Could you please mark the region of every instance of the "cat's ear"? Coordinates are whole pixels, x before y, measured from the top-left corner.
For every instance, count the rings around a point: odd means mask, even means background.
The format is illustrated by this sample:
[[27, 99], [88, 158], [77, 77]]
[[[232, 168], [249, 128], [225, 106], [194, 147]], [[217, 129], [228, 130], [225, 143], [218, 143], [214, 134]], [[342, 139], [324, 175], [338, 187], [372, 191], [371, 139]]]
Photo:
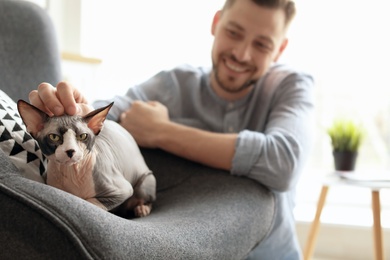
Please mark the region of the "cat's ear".
[[103, 127], [103, 124], [109, 111], [113, 105], [115, 103], [113, 102], [108, 105], [102, 108], [97, 109], [89, 113], [82, 118], [87, 122], [88, 127], [92, 130], [95, 135], [98, 135]]
[[28, 132], [35, 138], [36, 138], [38, 133], [43, 129], [45, 121], [47, 120], [48, 116], [48, 115], [36, 107], [30, 104], [23, 100], [18, 100], [17, 105], [18, 110], [21, 117], [23, 121], [26, 126]]

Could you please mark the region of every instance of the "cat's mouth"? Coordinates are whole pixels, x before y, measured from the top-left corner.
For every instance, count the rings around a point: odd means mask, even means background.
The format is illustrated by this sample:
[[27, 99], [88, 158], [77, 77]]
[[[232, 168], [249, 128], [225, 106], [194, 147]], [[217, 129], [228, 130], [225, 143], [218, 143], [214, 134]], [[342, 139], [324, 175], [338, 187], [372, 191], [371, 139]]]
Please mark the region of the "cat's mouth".
[[61, 163], [65, 165], [67, 166], [70, 166], [75, 164], [79, 162], [78, 161], [74, 161], [71, 160]]
[[56, 162], [63, 165], [70, 166], [71, 166], [78, 163], [80, 161], [79, 159], [69, 158], [65, 160], [62, 160], [56, 159]]
[[79, 163], [82, 159], [83, 157], [81, 153], [75, 149], [67, 149], [65, 150], [61, 149], [57, 149], [57, 150], [53, 156], [52, 158], [47, 158], [50, 159], [54, 159], [56, 162], [57, 163], [62, 165], [69, 166]]
[[77, 163], [81, 160], [74, 160], [71, 158], [65, 161], [61, 161], [63, 162], [60, 161], [57, 161], [58, 163], [63, 164], [69, 166]]

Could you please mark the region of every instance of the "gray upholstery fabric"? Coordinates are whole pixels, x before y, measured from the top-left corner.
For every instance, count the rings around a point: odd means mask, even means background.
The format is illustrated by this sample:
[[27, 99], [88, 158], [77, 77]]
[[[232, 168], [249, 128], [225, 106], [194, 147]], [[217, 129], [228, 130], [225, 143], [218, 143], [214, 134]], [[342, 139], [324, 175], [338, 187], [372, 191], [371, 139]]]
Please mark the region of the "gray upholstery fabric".
[[45, 81], [54, 84], [58, 82], [61, 78], [60, 63], [60, 57], [56, 41], [56, 37], [52, 22], [43, 10], [38, 6], [29, 2], [9, 0], [0, 0], [0, 89], [6, 89], [7, 94], [15, 100], [20, 98], [28, 100], [28, 93], [40, 83]]
[[[156, 176], [158, 189], [156, 202], [150, 215], [144, 218], [130, 220], [118, 217], [72, 195], [46, 185], [23, 178], [7, 156], [0, 149], [0, 259], [243, 259], [269, 232], [274, 216], [274, 198], [272, 193], [259, 184], [249, 179], [232, 176], [227, 172], [206, 167], [169, 154], [160, 150], [142, 149], [145, 160]], [[0, 88], [7, 93], [11, 93], [14, 99], [22, 98], [41, 81], [59, 80], [58, 54], [55, 54], [56, 46], [40, 46], [48, 44], [56, 45], [50, 22], [45, 13], [29, 2], [0, 0]], [[37, 19], [43, 21], [40, 26], [47, 26], [51, 29], [42, 29], [50, 36], [37, 45], [25, 41], [35, 41], [33, 36], [21, 39], [11, 35], [31, 30], [32, 13], [42, 17]], [[47, 61], [32, 62], [33, 66], [10, 67], [9, 64], [21, 64], [26, 59], [34, 60], [35, 54], [39, 60], [44, 56]], [[30, 17], [25, 21], [10, 25], [10, 18], [4, 19], [4, 14], [8, 17]], [[8, 53], [9, 48], [24, 49], [21, 52]], [[35, 77], [37, 70], [42, 72], [41, 77]], [[20, 75], [31, 75], [21, 81]], [[35, 52], [35, 47], [42, 50]], [[22, 87], [17, 92], [15, 87]]]
[[[0, 176], [0, 203], [4, 206], [0, 218], [0, 247], [6, 249], [0, 251], [0, 259], [8, 259], [25, 255], [40, 258], [53, 258], [61, 252], [61, 258], [109, 259], [242, 259], [269, 230], [274, 210], [273, 198], [270, 193], [251, 180], [234, 177], [181, 159], [159, 151], [147, 151], [146, 160], [155, 168], [168, 168], [168, 171], [160, 170], [158, 176], [163, 180], [165, 175], [180, 175], [184, 172], [191, 171], [190, 176], [180, 183], [176, 183], [160, 192], [151, 215], [145, 218], [129, 220], [121, 218], [100, 209], [76, 197], [46, 185], [37, 183], [20, 177], [3, 156], [1, 164], [4, 166]], [[165, 163], [155, 166], [152, 161], [160, 161], [161, 157]], [[176, 168], [173, 173], [170, 168]]]

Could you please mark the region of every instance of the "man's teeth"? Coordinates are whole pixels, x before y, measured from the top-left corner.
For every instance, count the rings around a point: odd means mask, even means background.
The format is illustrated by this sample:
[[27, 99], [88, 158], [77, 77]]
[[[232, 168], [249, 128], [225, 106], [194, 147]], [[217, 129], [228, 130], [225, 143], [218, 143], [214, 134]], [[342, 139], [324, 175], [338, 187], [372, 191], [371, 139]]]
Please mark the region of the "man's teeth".
[[228, 62], [226, 62], [226, 66], [230, 69], [236, 72], [244, 72], [245, 70], [245, 68], [244, 67], [236, 66]]

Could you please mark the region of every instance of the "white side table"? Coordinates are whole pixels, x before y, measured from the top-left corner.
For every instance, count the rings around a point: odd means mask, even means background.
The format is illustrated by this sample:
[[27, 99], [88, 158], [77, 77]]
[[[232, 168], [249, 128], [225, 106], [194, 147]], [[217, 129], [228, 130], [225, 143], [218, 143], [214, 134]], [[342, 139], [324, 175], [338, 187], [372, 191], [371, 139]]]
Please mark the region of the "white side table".
[[[381, 221], [380, 190], [384, 188], [390, 188], [390, 173], [386, 174], [387, 177], [383, 180], [377, 176], [372, 179], [363, 177], [365, 176], [369, 177], [369, 174], [360, 174], [357, 172], [349, 173], [345, 172], [334, 172], [325, 177], [320, 194], [317, 206], [315, 217], [310, 227], [308, 238], [304, 250], [304, 259], [309, 260], [311, 259], [315, 246], [319, 228], [321, 214], [323, 209], [328, 191], [330, 186], [339, 185], [348, 185], [358, 187], [371, 188], [372, 198], [373, 227], [374, 241], [374, 251], [376, 260], [384, 260], [385, 258], [383, 248], [383, 239]], [[339, 176], [346, 176], [344, 178]]]

